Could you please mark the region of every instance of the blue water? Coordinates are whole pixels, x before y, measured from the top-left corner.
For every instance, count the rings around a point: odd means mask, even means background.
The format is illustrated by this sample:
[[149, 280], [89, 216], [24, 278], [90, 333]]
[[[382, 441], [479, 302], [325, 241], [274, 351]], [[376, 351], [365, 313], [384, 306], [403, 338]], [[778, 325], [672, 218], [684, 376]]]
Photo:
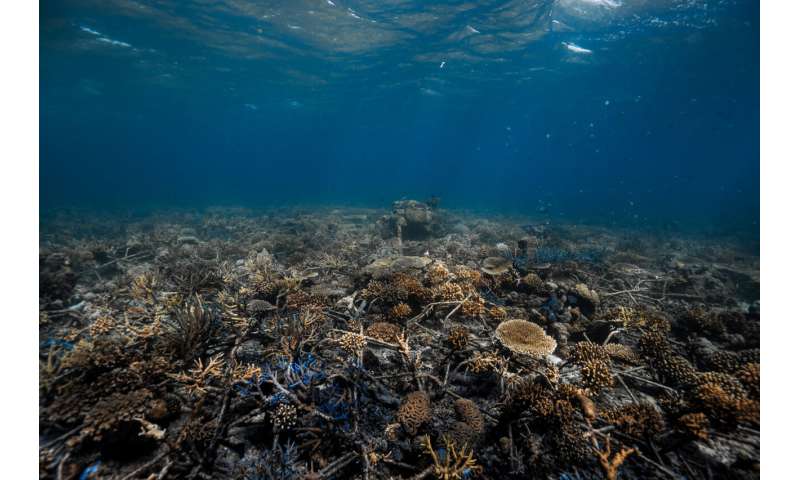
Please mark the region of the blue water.
[[642, 0], [532, 0], [455, 1], [353, 0], [214, 1], [53, 0], [40, 3], [40, 203], [43, 210], [67, 206], [94, 208], [202, 207], [209, 205], [362, 205], [388, 208], [393, 199], [441, 196], [443, 207], [514, 213], [534, 213], [558, 219], [644, 226], [662, 224], [757, 233], [759, 192], [759, 18], [758, 1]]

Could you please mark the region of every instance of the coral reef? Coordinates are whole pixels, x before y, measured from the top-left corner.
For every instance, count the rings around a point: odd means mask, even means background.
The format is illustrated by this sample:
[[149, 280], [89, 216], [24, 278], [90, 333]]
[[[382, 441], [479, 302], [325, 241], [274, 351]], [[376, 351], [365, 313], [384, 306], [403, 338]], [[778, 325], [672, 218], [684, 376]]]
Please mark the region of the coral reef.
[[515, 353], [541, 357], [552, 354], [556, 347], [556, 341], [545, 333], [543, 329], [534, 323], [523, 320], [515, 319], [507, 320], [496, 327], [495, 336], [502, 345]]
[[63, 211], [44, 223], [40, 247], [39, 382], [40, 478], [281, 479], [320, 478], [756, 478], [759, 474], [760, 385], [759, 312], [754, 297], [759, 259], [722, 240], [612, 230], [583, 225], [515, 221], [444, 210], [422, 202], [399, 201], [391, 211], [347, 208], [179, 211], [112, 218]]

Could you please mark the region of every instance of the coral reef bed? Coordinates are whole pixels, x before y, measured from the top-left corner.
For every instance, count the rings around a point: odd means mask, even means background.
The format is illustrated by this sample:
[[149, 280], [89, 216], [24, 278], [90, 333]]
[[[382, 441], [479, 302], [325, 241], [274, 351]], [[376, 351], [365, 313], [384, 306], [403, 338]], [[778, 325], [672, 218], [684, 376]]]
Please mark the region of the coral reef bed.
[[549, 478], [757, 478], [759, 474], [759, 258], [729, 242], [575, 225], [554, 225], [511, 218], [480, 217], [407, 202], [387, 211], [358, 209], [274, 210], [215, 209], [118, 217], [61, 212], [44, 218], [40, 242], [40, 478], [110, 479]]

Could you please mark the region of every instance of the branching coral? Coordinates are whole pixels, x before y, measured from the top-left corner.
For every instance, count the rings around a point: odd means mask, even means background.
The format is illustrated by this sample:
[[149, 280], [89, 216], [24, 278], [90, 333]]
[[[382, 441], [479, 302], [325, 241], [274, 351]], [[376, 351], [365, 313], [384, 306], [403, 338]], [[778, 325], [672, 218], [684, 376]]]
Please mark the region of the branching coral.
[[535, 324], [524, 320], [508, 320], [499, 324], [495, 331], [495, 336], [502, 345], [515, 353], [537, 357], [541, 357], [552, 354], [557, 345], [555, 339], [547, 335], [542, 328]]
[[174, 310], [167, 320], [162, 323], [163, 331], [161, 336], [162, 348], [168, 353], [174, 354], [177, 358], [187, 361], [203, 355], [221, 324], [213, 310], [203, 302], [197, 294], [192, 300], [187, 301], [183, 307]]
[[480, 297], [473, 296], [462, 303], [460, 311], [465, 317], [477, 317], [481, 315], [485, 312], [485, 301]]
[[465, 349], [468, 344], [469, 340], [469, 330], [462, 325], [456, 325], [451, 328], [448, 334], [448, 342], [451, 347], [455, 350], [461, 350]]
[[616, 426], [619, 431], [636, 438], [649, 438], [664, 431], [665, 427], [665, 423], [663, 417], [651, 404], [630, 404], [610, 409], [603, 412], [602, 417], [611, 424]]
[[569, 351], [569, 355], [572, 360], [579, 363], [585, 363], [591, 361], [599, 361], [605, 363], [610, 363], [610, 358], [608, 350], [603, 346], [592, 342], [582, 341], [575, 344]]
[[584, 386], [591, 392], [596, 393], [614, 385], [614, 377], [611, 371], [610, 365], [606, 362], [597, 359], [593, 359], [582, 363], [581, 374]]
[[502, 307], [496, 306], [492, 306], [494, 307], [489, 308], [488, 313], [489, 317], [495, 320], [505, 320], [508, 315], [507, 311]]
[[705, 379], [693, 388], [692, 395], [694, 405], [705, 412], [711, 419], [723, 425], [735, 425], [739, 423], [744, 423], [756, 426], [760, 425], [760, 408], [759, 401], [747, 398], [743, 389], [733, 377], [728, 378], [718, 374], [713, 376], [706, 374]]
[[709, 438], [709, 433], [710, 423], [706, 415], [701, 412], [696, 413], [690, 413], [680, 416], [677, 420], [678, 428], [692, 437], [697, 439], [706, 440]]
[[490, 371], [499, 372], [504, 370], [507, 363], [505, 359], [496, 352], [486, 352], [480, 353], [476, 352], [467, 362], [467, 367], [469, 371], [476, 374], [480, 374], [490, 372]]
[[338, 341], [340, 347], [351, 356], [358, 357], [367, 345], [366, 339], [362, 334], [352, 333], [347, 333], [340, 337]]
[[398, 321], [408, 317], [411, 315], [412, 311], [411, 307], [407, 304], [402, 302], [396, 305], [395, 305], [389, 310], [388, 315], [390, 319]]
[[481, 273], [477, 271], [464, 266], [457, 266], [453, 271], [453, 273], [457, 282], [465, 286], [469, 286], [476, 287], [480, 284], [481, 278]]
[[760, 363], [747, 363], [740, 368], [735, 374], [736, 378], [747, 388], [751, 397], [756, 398], [760, 398]]
[[606, 436], [604, 449], [595, 448], [595, 453], [602, 469], [605, 473], [607, 480], [616, 480], [617, 478], [619, 469], [627, 458], [628, 457], [636, 452], [633, 448], [623, 446], [620, 450], [616, 452], [612, 456], [610, 436]]
[[208, 393], [209, 389], [215, 388], [223, 374], [224, 363], [221, 353], [210, 358], [205, 362], [200, 359], [196, 359], [193, 367], [187, 373], [173, 374], [171, 377], [183, 384], [189, 393], [196, 396], [200, 396]]
[[426, 448], [433, 462], [432, 471], [441, 480], [462, 480], [482, 471], [482, 467], [478, 465], [477, 461], [473, 456], [472, 450], [468, 450], [466, 445], [462, 445], [460, 449], [449, 439], [445, 438], [445, 446], [443, 451], [435, 451], [431, 443], [430, 437], [426, 435], [423, 440], [423, 447]]
[[733, 373], [740, 369], [749, 363], [760, 363], [760, 349], [750, 349], [737, 352], [723, 351], [715, 352], [711, 357], [710, 361], [711, 365], [715, 370], [726, 373]]
[[548, 294], [548, 289], [545, 283], [537, 274], [533, 273], [529, 273], [520, 279], [520, 286], [525, 290], [538, 294]]
[[446, 282], [434, 286], [431, 290], [434, 299], [441, 301], [458, 301], [464, 299], [464, 294], [462, 289], [458, 284], [454, 283]]
[[443, 263], [439, 262], [433, 262], [428, 268], [426, 275], [426, 281], [431, 285], [437, 285], [442, 283], [448, 280], [450, 273], [447, 267]]
[[366, 335], [373, 338], [389, 343], [397, 344], [397, 339], [402, 333], [402, 329], [396, 324], [385, 322], [376, 322], [368, 327], [366, 330]]
[[153, 393], [147, 389], [140, 389], [126, 394], [113, 393], [97, 402], [87, 414], [87, 422], [81, 430], [79, 435], [71, 439], [71, 444], [76, 445], [85, 439], [91, 439], [99, 442], [105, 434], [118, 428], [122, 423], [135, 421], [136, 418], [143, 418], [149, 415]]

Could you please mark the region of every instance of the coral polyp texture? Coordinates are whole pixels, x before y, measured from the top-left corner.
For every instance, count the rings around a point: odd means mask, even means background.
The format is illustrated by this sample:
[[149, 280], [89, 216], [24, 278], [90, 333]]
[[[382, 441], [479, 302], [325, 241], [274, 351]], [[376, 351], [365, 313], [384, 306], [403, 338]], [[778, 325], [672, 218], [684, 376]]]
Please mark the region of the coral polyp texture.
[[400, 201], [393, 211], [362, 209], [253, 210], [216, 208], [203, 212], [167, 212], [111, 219], [68, 210], [44, 222], [40, 247], [39, 380], [40, 479], [208, 479], [450, 478], [758, 478], [760, 413], [759, 305], [741, 293], [741, 285], [754, 286], [757, 261], [741, 250], [677, 236], [665, 242], [646, 234], [619, 233], [584, 225], [522, 223], [428, 207], [421, 202]]
[[505, 321], [496, 327], [495, 336], [501, 344], [512, 352], [537, 357], [543, 357], [553, 353], [557, 345], [555, 339], [547, 335], [543, 329], [538, 325], [525, 320], [515, 319]]
[[429, 422], [432, 418], [431, 406], [429, 397], [425, 392], [418, 391], [410, 393], [406, 396], [397, 412], [397, 419], [408, 434], [415, 435], [423, 424]]

